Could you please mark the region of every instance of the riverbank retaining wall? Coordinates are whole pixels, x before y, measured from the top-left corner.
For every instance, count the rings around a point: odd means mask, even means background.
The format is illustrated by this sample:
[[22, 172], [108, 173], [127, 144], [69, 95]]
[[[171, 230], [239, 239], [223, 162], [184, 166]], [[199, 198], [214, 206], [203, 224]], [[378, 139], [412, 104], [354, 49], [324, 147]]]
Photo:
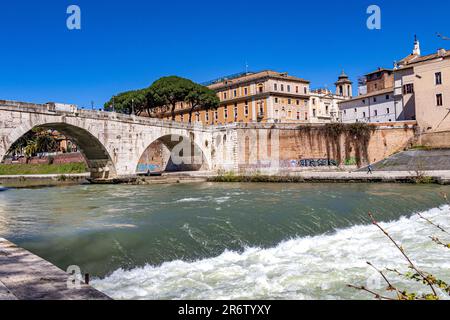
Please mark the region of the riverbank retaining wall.
[[246, 173], [257, 171], [262, 172], [308, 170], [315, 168], [321, 169], [355, 165], [359, 167], [385, 159], [395, 153], [410, 147], [415, 140], [416, 134], [416, 126], [414, 121], [394, 124], [381, 124], [370, 126], [361, 124], [346, 126], [338, 125], [292, 126], [280, 125], [236, 128], [234, 132], [237, 152], [233, 153], [226, 151], [234, 161], [235, 172]]

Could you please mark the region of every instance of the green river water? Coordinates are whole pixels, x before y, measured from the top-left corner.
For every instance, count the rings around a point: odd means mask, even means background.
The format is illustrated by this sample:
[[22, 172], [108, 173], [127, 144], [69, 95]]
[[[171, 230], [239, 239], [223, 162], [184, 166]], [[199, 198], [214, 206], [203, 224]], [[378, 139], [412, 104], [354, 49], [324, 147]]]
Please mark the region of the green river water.
[[[370, 298], [366, 295], [348, 288], [346, 284], [366, 284], [369, 278], [375, 287], [383, 287], [365, 261], [370, 261], [380, 267], [407, 268], [406, 264], [399, 253], [368, 220], [367, 213], [371, 210], [420, 265], [450, 281], [450, 254], [433, 244], [428, 237], [438, 232], [414, 213], [420, 212], [444, 226], [450, 226], [450, 211], [439, 192], [450, 192], [450, 187], [430, 185], [356, 184], [201, 184], [142, 186], [112, 185], [88, 185], [35, 189], [12, 189], [0, 192], [0, 235], [65, 269], [70, 265], [79, 265], [83, 273], [92, 274], [94, 287], [117, 299], [331, 299]], [[417, 285], [393, 277], [399, 284], [411, 287]]]

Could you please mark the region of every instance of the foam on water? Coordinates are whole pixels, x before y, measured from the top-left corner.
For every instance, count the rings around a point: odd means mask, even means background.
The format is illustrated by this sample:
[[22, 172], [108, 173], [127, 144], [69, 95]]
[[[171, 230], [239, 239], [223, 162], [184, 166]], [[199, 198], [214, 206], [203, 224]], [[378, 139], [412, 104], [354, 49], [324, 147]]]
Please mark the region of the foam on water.
[[[147, 266], [130, 270], [119, 269], [104, 279], [96, 279], [92, 282], [93, 286], [116, 299], [331, 299], [372, 298], [365, 294], [346, 287], [347, 284], [367, 285], [371, 288], [382, 292], [385, 285], [376, 273], [365, 262], [369, 261], [381, 268], [389, 267], [407, 271], [407, 264], [399, 252], [387, 238], [374, 226], [369, 226], [356, 226], [325, 235], [287, 240], [270, 249], [248, 248], [242, 252], [227, 251], [218, 257], [191, 262], [181, 261], [168, 262], [158, 266]], [[400, 242], [413, 260], [423, 269], [433, 273], [444, 280], [450, 280], [450, 251], [433, 243], [429, 237], [435, 234], [448, 242], [444, 234], [414, 214], [411, 218], [402, 218], [396, 221], [382, 224], [396, 240]], [[450, 227], [450, 206], [444, 206], [424, 212], [423, 215], [444, 226]], [[417, 290], [427, 290], [421, 286], [390, 274], [391, 279], [401, 287]]]

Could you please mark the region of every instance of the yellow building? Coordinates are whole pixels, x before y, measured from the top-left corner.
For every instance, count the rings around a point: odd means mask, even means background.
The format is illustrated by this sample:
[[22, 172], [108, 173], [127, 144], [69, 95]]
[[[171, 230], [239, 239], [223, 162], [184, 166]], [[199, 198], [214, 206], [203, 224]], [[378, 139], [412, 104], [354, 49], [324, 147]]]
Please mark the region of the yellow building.
[[[309, 109], [309, 100], [310, 96], [309, 81], [283, 73], [268, 70], [255, 73], [249, 72], [219, 79], [205, 85], [216, 92], [221, 102], [219, 107], [214, 110], [200, 110], [193, 113], [192, 122], [199, 122], [208, 125], [217, 125], [238, 122], [246, 123], [250, 122], [287, 123], [308, 123], [310, 118]], [[185, 103], [179, 103], [176, 109], [176, 121], [189, 122], [189, 105]], [[163, 115], [164, 119], [170, 120], [172, 115], [168, 112]]]

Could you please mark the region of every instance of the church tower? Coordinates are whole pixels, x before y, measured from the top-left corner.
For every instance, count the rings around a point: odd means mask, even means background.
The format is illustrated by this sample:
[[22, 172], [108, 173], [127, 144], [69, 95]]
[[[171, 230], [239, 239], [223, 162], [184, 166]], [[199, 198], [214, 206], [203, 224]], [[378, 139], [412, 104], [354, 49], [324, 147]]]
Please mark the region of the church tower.
[[349, 80], [349, 78], [345, 73], [343, 70], [341, 74], [338, 79], [339, 80], [335, 83], [336, 89], [336, 95], [341, 96], [347, 98], [351, 98], [353, 94], [352, 93], [352, 86], [353, 82]]
[[414, 46], [413, 55], [420, 56], [421, 56], [420, 42], [418, 41], [417, 36], [416, 34], [415, 37]]

